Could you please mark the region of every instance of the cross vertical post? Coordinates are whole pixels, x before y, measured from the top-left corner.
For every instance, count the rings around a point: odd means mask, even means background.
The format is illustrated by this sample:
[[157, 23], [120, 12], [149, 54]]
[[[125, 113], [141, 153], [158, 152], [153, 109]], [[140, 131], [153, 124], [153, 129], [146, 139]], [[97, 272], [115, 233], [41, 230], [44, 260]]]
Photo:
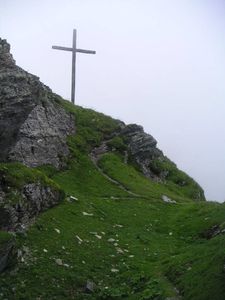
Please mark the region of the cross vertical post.
[[77, 32], [75, 28], [73, 31], [73, 35], [72, 48], [68, 47], [58, 46], [52, 46], [52, 49], [68, 51], [72, 52], [72, 67], [71, 86], [71, 101], [74, 105], [75, 104], [75, 100], [76, 74], [76, 53], [92, 54], [96, 54], [96, 51], [90, 50], [78, 49], [76, 44], [77, 36]]
[[77, 33], [75, 28], [73, 31], [73, 43], [72, 50], [73, 48], [72, 53], [72, 73], [71, 90], [71, 100], [74, 105], [75, 103], [75, 89], [76, 73], [76, 45]]

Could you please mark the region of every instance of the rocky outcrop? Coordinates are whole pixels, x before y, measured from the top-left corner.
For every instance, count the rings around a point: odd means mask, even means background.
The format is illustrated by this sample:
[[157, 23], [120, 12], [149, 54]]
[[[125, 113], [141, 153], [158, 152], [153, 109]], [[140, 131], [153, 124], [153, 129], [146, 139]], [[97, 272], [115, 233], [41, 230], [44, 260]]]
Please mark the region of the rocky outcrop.
[[161, 150], [157, 148], [157, 141], [149, 134], [145, 132], [142, 126], [134, 124], [125, 125], [124, 123], [120, 122], [117, 130], [112, 132], [110, 137], [102, 141], [100, 145], [99, 145], [91, 150], [90, 157], [95, 165], [99, 168], [101, 164], [101, 158], [103, 155], [113, 151], [119, 152], [121, 157], [122, 155], [124, 164], [130, 163], [137, 167], [143, 174], [145, 176], [151, 180], [162, 183], [171, 185], [176, 188], [176, 186], [184, 190], [186, 196], [195, 200], [205, 200], [204, 191], [195, 181], [185, 173], [178, 169], [176, 165], [165, 156]]
[[129, 124], [122, 129], [121, 134], [123, 136], [124, 140], [128, 147], [128, 149], [132, 157], [135, 161], [140, 167], [143, 173], [146, 177], [153, 178], [157, 177], [155, 173], [151, 170], [150, 165], [151, 161], [157, 158], [163, 157], [163, 153], [156, 147], [157, 141], [149, 134], [145, 133], [143, 127], [139, 125], [133, 124]]
[[69, 152], [66, 141], [67, 136], [75, 133], [74, 120], [73, 116], [65, 111], [57, 102], [57, 96], [52, 93], [50, 89], [40, 82], [39, 78], [25, 71], [17, 66], [10, 52], [10, 47], [6, 40], [0, 39], [0, 161], [18, 161], [28, 166], [34, 167], [46, 164], [54, 165], [57, 169], [63, 166], [63, 158], [69, 155]]
[[[59, 102], [59, 97], [53, 93], [50, 89], [39, 81], [39, 78], [25, 71], [16, 65], [15, 61], [10, 53], [10, 46], [6, 40], [0, 39], [0, 162], [19, 162], [29, 167], [36, 167], [41, 165], [50, 164], [57, 168], [61, 168], [65, 163], [65, 158], [69, 155], [69, 151], [66, 140], [68, 136], [75, 133], [74, 117], [65, 111]], [[0, 230], [13, 231], [17, 231], [26, 228], [39, 213], [44, 210], [57, 204], [62, 198], [62, 194], [61, 190], [52, 184], [43, 180], [40, 175], [40, 180], [25, 180], [23, 186], [13, 186], [12, 182], [7, 182], [7, 174], [1, 170], [0, 175]], [[18, 171], [22, 177], [24, 169]], [[16, 164], [15, 169], [20, 168]]]
[[[63, 198], [63, 194], [60, 190], [49, 185], [46, 185], [40, 182], [26, 184], [21, 190], [9, 187], [1, 187], [0, 200], [0, 230], [7, 231], [24, 231], [30, 224], [40, 212], [44, 211], [49, 208], [54, 206], [60, 202]], [[12, 194], [16, 195], [17, 199], [16, 201], [12, 201]]]

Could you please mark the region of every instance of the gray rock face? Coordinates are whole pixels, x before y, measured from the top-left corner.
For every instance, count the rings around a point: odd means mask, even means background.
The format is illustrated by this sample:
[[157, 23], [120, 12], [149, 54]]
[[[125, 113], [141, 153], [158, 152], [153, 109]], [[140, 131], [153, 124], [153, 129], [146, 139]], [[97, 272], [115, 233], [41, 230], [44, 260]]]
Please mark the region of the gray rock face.
[[15, 68], [15, 62], [11, 54], [10, 53], [10, 46], [7, 42], [6, 40], [2, 40], [0, 37], [0, 69], [7, 68]]
[[5, 195], [0, 200], [0, 230], [7, 231], [20, 231], [26, 229], [38, 214], [43, 211], [57, 204], [61, 201], [63, 196], [61, 191], [50, 186], [46, 186], [38, 182], [36, 183], [31, 183], [24, 186], [22, 191], [13, 191], [18, 194], [18, 200], [14, 203], [11, 201], [7, 201], [7, 192], [0, 192]]
[[0, 274], [6, 268], [12, 259], [14, 255], [13, 251], [14, 249], [14, 241], [12, 238], [11, 240], [6, 243], [5, 243], [2, 245], [0, 245]]
[[68, 156], [69, 152], [66, 142], [67, 136], [75, 133], [74, 119], [72, 115], [68, 114], [57, 102], [57, 96], [52, 93], [50, 89], [41, 83], [37, 77], [26, 72], [17, 66], [10, 53], [10, 45], [4, 40], [0, 39], [0, 161], [18, 161], [28, 166], [33, 167], [45, 164], [51, 164], [58, 168], [63, 165], [62, 158]]
[[157, 143], [157, 141], [150, 135], [144, 132], [143, 127], [135, 124], [132, 124], [128, 125], [123, 128], [121, 133], [124, 138], [130, 152], [132, 156], [136, 162], [141, 168], [143, 173], [146, 177], [152, 178], [156, 178], [155, 174], [153, 173], [149, 167], [150, 162], [154, 159], [156, 158], [163, 157], [163, 153], [156, 147]]
[[[157, 141], [150, 135], [144, 132], [143, 127], [135, 124], [131, 124], [126, 126], [121, 130], [120, 134], [128, 148], [129, 154], [134, 162], [135, 161], [145, 176], [158, 182], [171, 182], [176, 185], [180, 188], [184, 187], [184, 189], [188, 187], [189, 191], [188, 197], [190, 197], [196, 200], [205, 200], [204, 192], [202, 188], [190, 177], [186, 174], [178, 169], [176, 165], [165, 156], [162, 151], [157, 148]], [[173, 200], [163, 199], [166, 202], [174, 203]]]

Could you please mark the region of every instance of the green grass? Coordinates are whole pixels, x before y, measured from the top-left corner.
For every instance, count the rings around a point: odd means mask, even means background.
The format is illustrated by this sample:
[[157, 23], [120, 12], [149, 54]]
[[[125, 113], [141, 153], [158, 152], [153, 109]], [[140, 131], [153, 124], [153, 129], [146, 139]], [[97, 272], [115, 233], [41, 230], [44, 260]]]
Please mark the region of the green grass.
[[5, 245], [3, 244], [7, 243], [10, 239], [11, 241], [12, 235], [7, 232], [1, 231], [0, 232], [0, 245]]
[[[225, 235], [220, 235], [208, 240], [203, 238], [203, 233], [213, 226], [218, 224], [224, 229], [225, 215], [225, 205], [211, 202], [195, 201], [190, 197], [193, 187], [189, 185], [184, 188], [169, 180], [163, 184], [151, 182], [147, 179], [132, 165], [124, 164], [121, 155], [116, 152], [104, 155], [98, 164], [106, 174], [139, 196], [135, 196], [128, 193], [102, 175], [92, 162], [88, 154], [91, 148], [99, 143], [118, 127], [118, 122], [93, 111], [71, 106], [68, 102], [62, 102], [66, 109], [75, 114], [77, 124], [77, 135], [68, 139], [71, 155], [67, 169], [59, 172], [48, 165], [35, 170], [45, 178], [49, 176], [56, 185], [63, 189], [67, 197], [71, 195], [78, 198], [78, 201], [64, 201], [59, 205], [41, 214], [25, 235], [16, 235], [18, 246], [23, 254], [15, 269], [11, 269], [0, 275], [0, 299], [20, 300], [47, 299], [92, 299], [164, 300], [168, 297], [178, 297], [177, 289], [184, 300], [225, 300], [225, 273], [224, 269], [225, 259]], [[85, 288], [88, 279], [96, 284], [94, 293], [86, 293]], [[175, 204], [166, 203], [161, 200], [162, 194], [176, 200]], [[10, 171], [17, 183], [17, 165]], [[121, 140], [113, 140], [113, 146], [118, 145], [120, 151]], [[31, 177], [23, 175], [26, 182]]]
[[8, 185], [15, 188], [19, 189], [23, 188], [24, 185], [29, 183], [38, 182], [42, 183], [42, 184], [51, 186], [55, 188], [59, 188], [59, 186], [47, 176], [42, 172], [37, 169], [32, 169], [25, 166], [20, 163], [16, 163], [12, 162], [14, 163], [0, 163], [0, 174], [3, 179], [4, 177], [4, 185]]
[[107, 174], [112, 178], [122, 183], [127, 188], [140, 195], [158, 199], [164, 194], [171, 197], [177, 201], [182, 200], [183, 202], [185, 197], [187, 201], [191, 201], [186, 192], [182, 187], [175, 186], [172, 182], [164, 183], [158, 183], [151, 181], [142, 175], [131, 165], [123, 163], [121, 157], [113, 153], [109, 153], [111, 154], [106, 154], [102, 156], [99, 162], [99, 165], [102, 169]]
[[177, 168], [175, 164], [165, 157], [163, 161], [158, 159], [153, 160], [150, 164], [151, 168], [157, 176], [158, 175], [159, 175], [166, 172], [166, 176], [165, 177], [166, 181], [170, 183], [175, 184], [178, 189], [182, 189], [186, 194], [189, 198], [192, 198], [196, 200], [205, 200], [204, 192], [200, 186], [189, 176], [184, 172], [178, 169]]

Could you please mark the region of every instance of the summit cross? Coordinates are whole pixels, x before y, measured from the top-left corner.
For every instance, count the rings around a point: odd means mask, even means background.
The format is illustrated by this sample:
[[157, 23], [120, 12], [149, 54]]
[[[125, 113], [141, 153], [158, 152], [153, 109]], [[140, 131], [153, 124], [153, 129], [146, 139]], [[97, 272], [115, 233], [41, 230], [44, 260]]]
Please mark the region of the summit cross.
[[77, 48], [76, 43], [77, 45], [77, 32], [75, 28], [73, 31], [73, 37], [72, 48], [68, 47], [56, 46], [52, 46], [52, 49], [68, 51], [72, 52], [72, 69], [71, 88], [71, 101], [74, 105], [75, 103], [75, 90], [76, 72], [76, 53], [94, 54], [96, 54], [96, 51], [90, 50], [86, 50]]

